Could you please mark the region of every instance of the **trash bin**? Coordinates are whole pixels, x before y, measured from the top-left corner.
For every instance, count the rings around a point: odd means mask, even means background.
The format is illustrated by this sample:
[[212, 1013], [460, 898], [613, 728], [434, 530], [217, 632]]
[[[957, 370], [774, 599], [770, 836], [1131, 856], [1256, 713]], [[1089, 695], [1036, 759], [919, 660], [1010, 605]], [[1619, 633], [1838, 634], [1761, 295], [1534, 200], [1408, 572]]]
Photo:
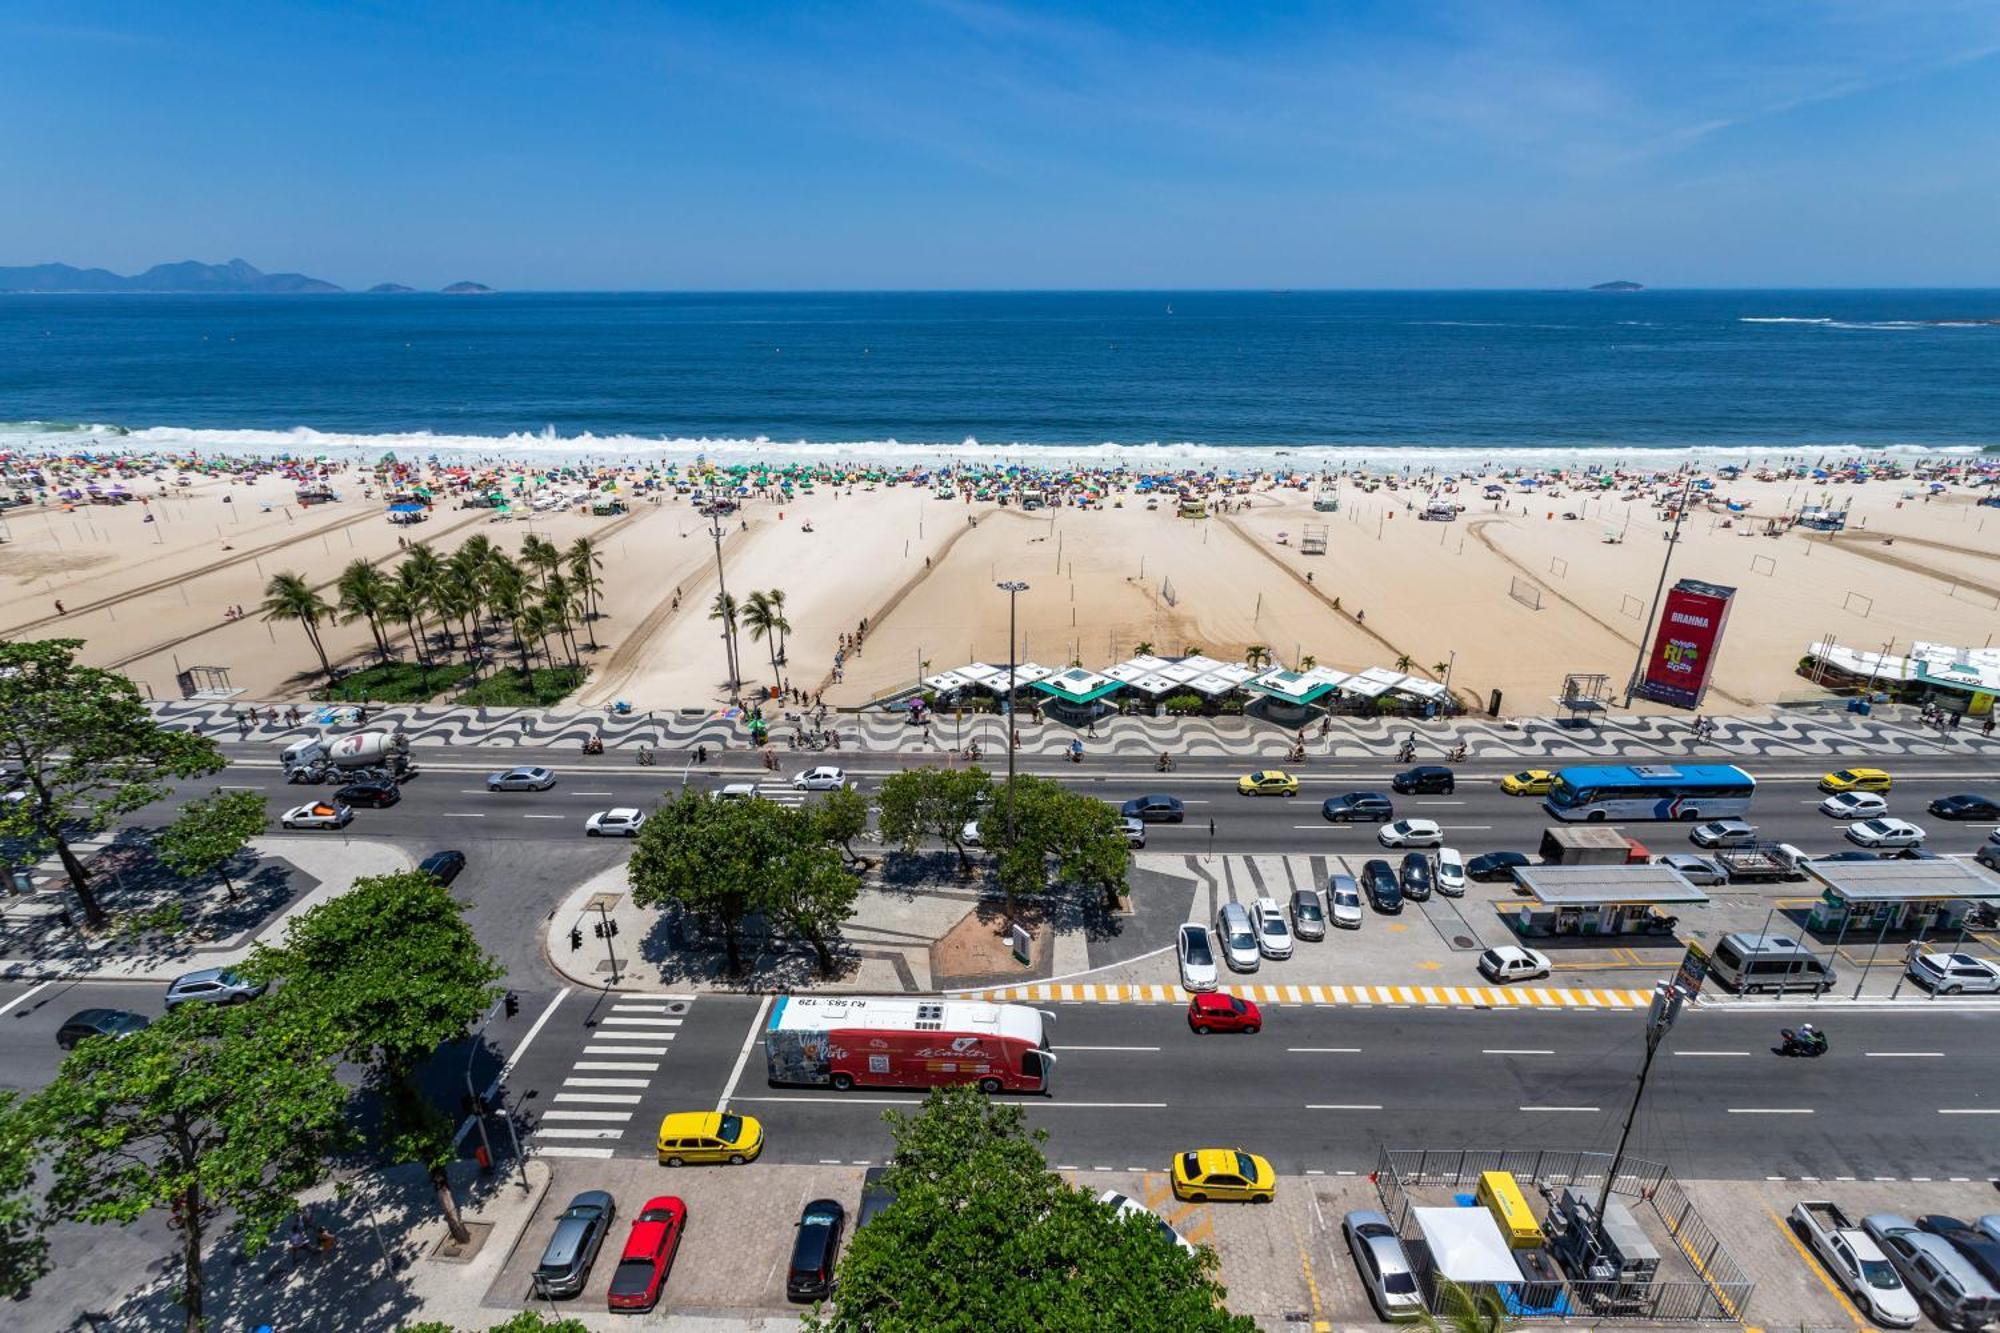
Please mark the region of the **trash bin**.
[[1849, 699], [1845, 711], [1864, 716], [1870, 715], [1873, 707], [1868, 700], [1864, 698]]

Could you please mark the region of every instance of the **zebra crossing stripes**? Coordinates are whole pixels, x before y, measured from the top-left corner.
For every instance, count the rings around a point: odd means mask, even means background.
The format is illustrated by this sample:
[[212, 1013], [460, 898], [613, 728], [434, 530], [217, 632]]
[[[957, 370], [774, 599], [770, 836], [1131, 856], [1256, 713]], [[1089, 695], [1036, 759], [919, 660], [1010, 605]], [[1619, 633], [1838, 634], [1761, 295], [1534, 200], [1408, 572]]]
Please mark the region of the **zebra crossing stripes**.
[[764, 782], [757, 785], [757, 797], [781, 805], [797, 806], [803, 805], [807, 798], [807, 793], [784, 782]]
[[613, 1001], [610, 1012], [596, 1021], [548, 1109], [542, 1111], [532, 1137], [530, 1151], [545, 1157], [608, 1159], [614, 1155], [617, 1144], [631, 1128], [692, 1002], [685, 997], [622, 995]]
[[[1316, 1006], [1394, 1006], [1484, 1008], [1537, 1008], [1586, 1010], [1616, 1010], [1646, 1008], [1652, 1000], [1650, 990], [1598, 988], [1372, 985], [1225, 985], [1218, 990], [1263, 1004], [1298, 1004]], [[1044, 983], [1032, 985], [995, 988], [965, 993], [963, 998], [1000, 1002], [1056, 1002], [1126, 1004], [1184, 1004], [1189, 994], [1177, 985], [1135, 984]]]

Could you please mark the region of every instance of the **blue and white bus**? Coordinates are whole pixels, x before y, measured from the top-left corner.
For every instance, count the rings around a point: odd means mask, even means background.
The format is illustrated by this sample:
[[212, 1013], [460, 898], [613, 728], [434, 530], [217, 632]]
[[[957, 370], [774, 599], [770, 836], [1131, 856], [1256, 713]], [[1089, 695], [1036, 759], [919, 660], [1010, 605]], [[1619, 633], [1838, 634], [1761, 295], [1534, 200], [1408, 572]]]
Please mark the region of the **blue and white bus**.
[[1695, 820], [1747, 815], [1756, 781], [1739, 767], [1723, 765], [1574, 766], [1558, 771], [1542, 808], [1559, 820], [1599, 822], [1618, 820]]

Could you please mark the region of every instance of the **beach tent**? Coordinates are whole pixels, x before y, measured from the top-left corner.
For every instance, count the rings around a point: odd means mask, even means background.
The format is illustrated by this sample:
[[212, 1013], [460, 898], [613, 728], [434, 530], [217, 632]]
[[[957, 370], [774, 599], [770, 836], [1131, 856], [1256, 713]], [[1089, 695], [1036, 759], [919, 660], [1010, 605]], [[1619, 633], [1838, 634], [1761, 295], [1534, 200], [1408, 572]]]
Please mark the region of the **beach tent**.
[[1492, 1213], [1483, 1207], [1417, 1207], [1411, 1213], [1438, 1274], [1463, 1286], [1523, 1282], [1523, 1274]]

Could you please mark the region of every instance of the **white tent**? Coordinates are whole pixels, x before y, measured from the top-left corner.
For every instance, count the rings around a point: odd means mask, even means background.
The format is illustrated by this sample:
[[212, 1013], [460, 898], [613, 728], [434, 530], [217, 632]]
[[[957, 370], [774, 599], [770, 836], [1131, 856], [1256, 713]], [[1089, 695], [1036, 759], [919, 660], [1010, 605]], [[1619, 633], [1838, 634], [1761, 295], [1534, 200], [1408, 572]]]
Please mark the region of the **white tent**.
[[1520, 1283], [1525, 1277], [1491, 1213], [1483, 1207], [1419, 1207], [1411, 1210], [1438, 1273], [1460, 1284]]

